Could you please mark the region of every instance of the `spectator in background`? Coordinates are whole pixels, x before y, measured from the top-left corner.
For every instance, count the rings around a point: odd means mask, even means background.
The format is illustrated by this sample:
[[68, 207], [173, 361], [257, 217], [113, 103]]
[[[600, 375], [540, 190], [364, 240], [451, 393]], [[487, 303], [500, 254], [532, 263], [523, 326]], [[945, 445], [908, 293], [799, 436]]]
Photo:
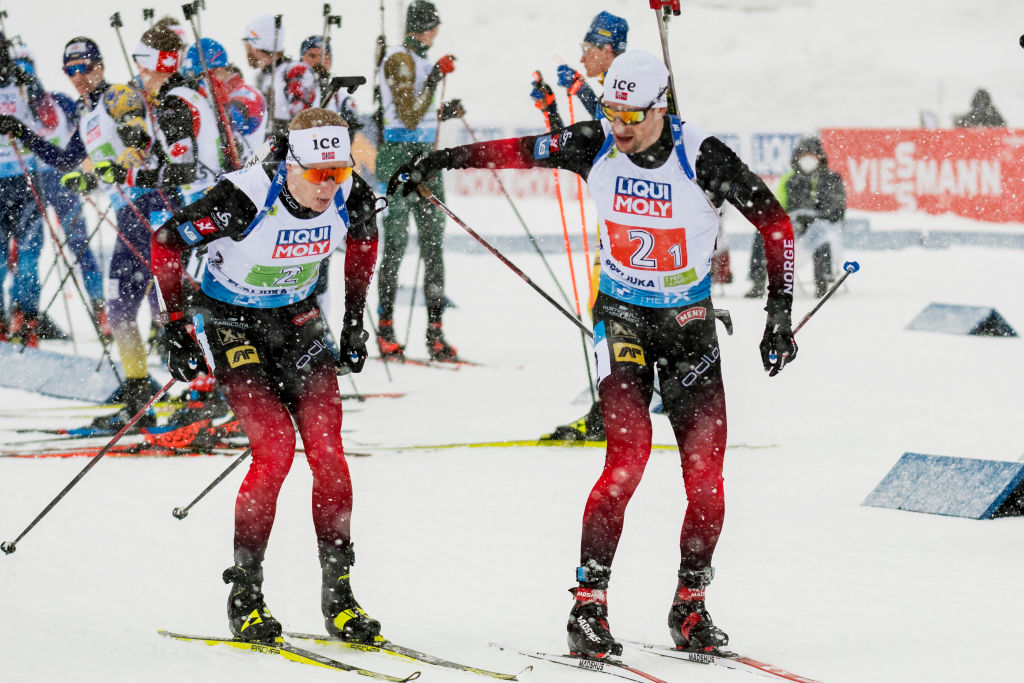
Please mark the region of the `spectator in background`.
[[993, 104], [990, 93], [984, 88], [976, 90], [972, 98], [970, 111], [955, 118], [954, 123], [955, 127], [1006, 127], [1005, 120]]
[[[376, 172], [378, 179], [389, 178], [400, 168], [435, 147], [439, 121], [462, 117], [465, 112], [460, 100], [455, 99], [436, 105], [435, 93], [443, 78], [455, 70], [455, 57], [449, 54], [434, 62], [426, 57], [438, 34], [441, 22], [436, 6], [427, 0], [416, 0], [408, 6], [403, 44], [388, 49], [380, 69], [380, 76], [383, 119], [383, 140], [377, 149]], [[398, 342], [393, 323], [399, 269], [408, 245], [410, 213], [416, 225], [420, 254], [423, 264], [423, 291], [427, 306], [428, 324], [425, 337], [429, 358], [436, 361], [457, 361], [457, 349], [446, 340], [442, 330], [442, 318], [445, 305], [445, 274], [443, 256], [445, 213], [417, 195], [407, 196], [399, 194], [389, 196], [389, 206], [382, 219], [383, 247], [378, 277], [379, 321], [378, 347], [383, 357], [404, 359], [404, 346]], [[444, 202], [443, 178], [439, 174], [426, 184], [437, 198]]]
[[[816, 136], [800, 139], [795, 147], [791, 159], [792, 170], [780, 179], [777, 194], [783, 207], [790, 215], [798, 243], [813, 252], [814, 274], [816, 297], [823, 296], [833, 280], [832, 265], [832, 242], [837, 239], [846, 210], [846, 192], [841, 176], [829, 167], [821, 141]], [[752, 247], [749, 274], [754, 286], [744, 295], [749, 298], [758, 298], [764, 295], [767, 278], [763, 240], [757, 232]]]

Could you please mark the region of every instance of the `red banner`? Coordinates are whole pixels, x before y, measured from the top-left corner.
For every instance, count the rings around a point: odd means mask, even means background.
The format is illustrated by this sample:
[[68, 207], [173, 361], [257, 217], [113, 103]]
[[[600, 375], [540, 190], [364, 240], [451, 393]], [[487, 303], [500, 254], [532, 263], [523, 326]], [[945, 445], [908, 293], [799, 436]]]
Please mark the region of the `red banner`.
[[1024, 129], [967, 128], [946, 130], [910, 129], [825, 129], [821, 135], [830, 166], [844, 177], [849, 208], [876, 211], [915, 210], [933, 214], [952, 213], [974, 219], [995, 222], [1024, 222]]

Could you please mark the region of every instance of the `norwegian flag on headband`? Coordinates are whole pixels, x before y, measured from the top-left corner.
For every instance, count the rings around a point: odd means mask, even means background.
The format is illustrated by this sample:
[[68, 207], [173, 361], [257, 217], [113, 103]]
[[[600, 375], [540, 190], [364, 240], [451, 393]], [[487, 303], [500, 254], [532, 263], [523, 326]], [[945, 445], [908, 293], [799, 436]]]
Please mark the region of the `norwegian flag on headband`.
[[180, 53], [176, 51], [161, 51], [140, 42], [132, 55], [139, 67], [151, 71], [162, 73], [175, 73], [178, 69], [180, 58]]

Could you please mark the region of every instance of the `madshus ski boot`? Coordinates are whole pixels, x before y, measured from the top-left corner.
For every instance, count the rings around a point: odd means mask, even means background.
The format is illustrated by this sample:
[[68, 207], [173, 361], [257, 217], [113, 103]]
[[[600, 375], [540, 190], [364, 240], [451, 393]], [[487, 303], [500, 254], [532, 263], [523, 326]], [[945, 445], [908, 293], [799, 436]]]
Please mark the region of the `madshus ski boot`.
[[578, 587], [569, 590], [575, 597], [567, 625], [567, 640], [570, 654], [574, 656], [599, 659], [611, 655], [621, 655], [623, 650], [622, 645], [611, 635], [608, 623], [607, 591], [611, 569], [592, 560], [577, 569]]
[[699, 570], [680, 569], [678, 583], [668, 618], [668, 626], [677, 650], [697, 652], [715, 652], [729, 643], [728, 635], [713, 623], [705, 604], [705, 592], [713, 577], [715, 571], [710, 566]]

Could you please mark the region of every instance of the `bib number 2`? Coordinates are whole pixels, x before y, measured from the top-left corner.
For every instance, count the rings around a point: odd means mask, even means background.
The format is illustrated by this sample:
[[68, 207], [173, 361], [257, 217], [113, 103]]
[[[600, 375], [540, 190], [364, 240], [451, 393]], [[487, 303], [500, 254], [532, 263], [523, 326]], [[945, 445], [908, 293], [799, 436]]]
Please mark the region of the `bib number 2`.
[[687, 266], [686, 228], [658, 229], [657, 230], [619, 224], [606, 220], [607, 229], [612, 256], [617, 261], [635, 269], [658, 271], [675, 271]]

